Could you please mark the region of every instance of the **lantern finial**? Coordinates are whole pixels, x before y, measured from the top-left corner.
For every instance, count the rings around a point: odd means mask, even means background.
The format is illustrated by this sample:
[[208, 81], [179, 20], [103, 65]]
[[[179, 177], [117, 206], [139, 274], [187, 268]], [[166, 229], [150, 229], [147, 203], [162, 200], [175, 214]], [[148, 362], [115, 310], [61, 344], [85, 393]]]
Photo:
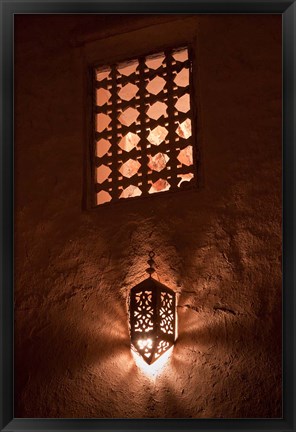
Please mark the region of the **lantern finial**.
[[155, 255], [156, 254], [152, 251], [150, 251], [149, 254], [149, 260], [147, 262], [149, 266], [145, 271], [149, 274], [150, 278], [152, 275], [155, 271], [154, 265], [155, 263], [153, 259]]

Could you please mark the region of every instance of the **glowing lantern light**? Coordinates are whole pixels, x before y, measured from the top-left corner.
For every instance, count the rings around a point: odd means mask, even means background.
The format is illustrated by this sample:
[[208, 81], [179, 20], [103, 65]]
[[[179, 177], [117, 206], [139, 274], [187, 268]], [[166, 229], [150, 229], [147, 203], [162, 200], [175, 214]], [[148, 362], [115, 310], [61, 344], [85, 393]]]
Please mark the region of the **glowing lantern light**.
[[174, 345], [176, 330], [176, 296], [174, 291], [152, 278], [152, 275], [155, 271], [153, 257], [155, 256], [154, 252], [150, 252], [148, 263], [150, 267], [146, 269], [149, 277], [131, 289], [130, 296], [130, 331], [132, 348], [138, 352], [149, 365], [157, 360]]

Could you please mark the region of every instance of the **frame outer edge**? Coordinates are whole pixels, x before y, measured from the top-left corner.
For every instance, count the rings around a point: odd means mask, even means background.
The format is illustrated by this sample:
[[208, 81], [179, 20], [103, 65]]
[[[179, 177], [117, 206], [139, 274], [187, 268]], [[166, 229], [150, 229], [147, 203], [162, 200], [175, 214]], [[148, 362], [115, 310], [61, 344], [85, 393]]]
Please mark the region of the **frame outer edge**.
[[[12, 387], [12, 352], [13, 347], [12, 328], [13, 297], [11, 288], [13, 284], [12, 273], [13, 241], [13, 199], [13, 173], [11, 169], [13, 165], [13, 152], [11, 144], [13, 139], [11, 117], [12, 119], [12, 25], [13, 13], [30, 13], [34, 9], [41, 13], [46, 9], [60, 9], [69, 7], [69, 14], [74, 4], [63, 2], [59, 5], [55, 2], [39, 2], [11, 2], [0, 0], [1, 25], [2, 65], [1, 87], [3, 103], [1, 103], [3, 109], [2, 144], [0, 153], [2, 168], [0, 184], [1, 201], [0, 238], [0, 265], [2, 284], [0, 303], [1, 320], [0, 335], [0, 361], [1, 365], [0, 376], [0, 430], [6, 431], [51, 430], [61, 431], [70, 429], [84, 431], [98, 429], [98, 423], [78, 420], [74, 428], [72, 419], [48, 421], [37, 419], [16, 419], [11, 421], [13, 412]], [[295, 340], [295, 317], [296, 313], [294, 289], [296, 263], [294, 249], [296, 239], [294, 227], [294, 216], [296, 212], [295, 193], [296, 187], [293, 169], [295, 162], [294, 142], [295, 138], [294, 127], [295, 81], [295, 33], [296, 11], [295, 2], [271, 1], [265, 3], [265, 11], [261, 5], [262, 13], [283, 12], [283, 42], [285, 46], [285, 52], [283, 61], [285, 82], [283, 89], [284, 101], [284, 120], [283, 137], [287, 147], [284, 152], [283, 156], [287, 169], [283, 180], [284, 194], [284, 209], [285, 225], [283, 233], [283, 239], [286, 250], [283, 268], [287, 273], [287, 289], [284, 296], [285, 318], [287, 323], [289, 318], [290, 327], [284, 327], [284, 336], [286, 344], [286, 358], [284, 365], [287, 371], [291, 374], [289, 379], [284, 382], [291, 393], [285, 393], [286, 400], [287, 414], [284, 421], [274, 419], [274, 424], [269, 427], [264, 426], [264, 430], [272, 430], [295, 431], [295, 416], [293, 412], [296, 384], [293, 369], [296, 351]], [[114, 427], [108, 422], [102, 421], [101, 431], [153, 430], [157, 432], [166, 428], [137, 427], [135, 418], [135, 427], [131, 428], [122, 420], [120, 430], [118, 421], [114, 421]], [[243, 426], [241, 430], [259, 431], [260, 419], [252, 430], [252, 419], [248, 428]], [[119, 3], [110, 0], [109, 6], [104, 3], [102, 9], [118, 8]], [[101, 5], [87, 2], [85, 6], [92, 6], [90, 13], [97, 12]], [[206, 419], [200, 422], [199, 431], [206, 430], [209, 426]], [[253, 9], [254, 13], [257, 5], [263, 2], [250, 2], [247, 8]], [[217, 6], [220, 2], [208, 2], [207, 13], [213, 8], [213, 3]], [[195, 7], [201, 12], [200, 7], [205, 4], [197, 1]], [[217, 423], [213, 423], [213, 430], [223, 429]], [[191, 430], [184, 421], [183, 430]], [[225, 423], [225, 431], [234, 429]], [[173, 9], [181, 6], [172, 1]], [[246, 8], [246, 2], [241, 2], [241, 9]], [[293, 349], [289, 355], [287, 351], [292, 345]], [[144, 7], [146, 3], [139, 2], [139, 6]], [[129, 7], [133, 4], [136, 9], [136, 3], [129, 2]], [[190, 2], [184, 2], [184, 6], [189, 4], [194, 5]], [[289, 187], [289, 197], [286, 191]], [[289, 300], [286, 294], [289, 290]], [[82, 427], [77, 428], [79, 422]], [[163, 6], [168, 5], [164, 1]]]
[[2, 114], [1, 118], [2, 122], [1, 147], [1, 200], [0, 205], [1, 209], [0, 230], [0, 262], [1, 278], [0, 315], [1, 319], [0, 326], [0, 363], [1, 367], [0, 374], [0, 427], [1, 429], [10, 422], [13, 417], [13, 144], [13, 45], [13, 15], [7, 12], [7, 3], [0, 1], [1, 23], [1, 46], [2, 50], [1, 63], [1, 92], [2, 98], [1, 102]]
[[295, 430], [295, 420], [296, 414], [294, 408], [296, 388], [295, 374], [296, 350], [295, 330], [296, 324], [295, 318], [296, 314], [295, 295], [294, 291], [295, 285], [295, 271], [296, 267], [295, 250], [296, 238], [295, 231], [296, 199], [295, 201], [296, 183], [296, 177], [294, 171], [296, 165], [295, 154], [295, 101], [296, 97], [295, 86], [295, 46], [296, 5], [295, 2], [283, 13], [283, 136], [283, 167], [284, 167], [282, 187], [283, 193], [283, 288], [283, 401], [283, 414], [291, 429]]

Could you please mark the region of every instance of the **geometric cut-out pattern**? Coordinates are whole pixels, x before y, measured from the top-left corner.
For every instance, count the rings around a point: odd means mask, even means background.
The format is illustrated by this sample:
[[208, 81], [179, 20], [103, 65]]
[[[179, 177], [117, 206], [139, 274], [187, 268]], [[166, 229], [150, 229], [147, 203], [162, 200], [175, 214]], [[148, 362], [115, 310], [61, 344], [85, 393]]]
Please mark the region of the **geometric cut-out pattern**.
[[143, 358], [149, 365], [156, 360], [174, 344], [175, 339], [176, 311], [175, 295], [174, 291], [150, 277], [139, 284], [132, 289], [130, 295], [130, 325], [131, 341], [134, 348]]
[[140, 138], [138, 135], [131, 132], [129, 132], [124, 136], [122, 137], [118, 145], [122, 148], [121, 149], [127, 151], [125, 152], [129, 152], [135, 147], [136, 147], [140, 140]]
[[120, 195], [120, 198], [127, 198], [139, 196], [143, 193], [141, 191], [138, 187], [133, 185], [129, 185], [128, 187], [124, 189]]
[[150, 143], [154, 145], [158, 146], [164, 141], [168, 134], [168, 130], [164, 127], [159, 125], [149, 131], [149, 134], [147, 138]]
[[174, 333], [173, 322], [173, 295], [167, 292], [162, 292], [161, 295], [161, 306], [159, 314], [161, 319], [160, 324], [160, 330], [164, 333], [172, 334]]
[[180, 47], [133, 59], [128, 61], [94, 68], [94, 119], [93, 178], [95, 189], [95, 206], [124, 199], [133, 199], [163, 192], [192, 188], [196, 181], [195, 155], [192, 130], [192, 120], [191, 77], [192, 63], [187, 47]]
[[149, 155], [150, 159], [149, 164], [148, 162], [148, 167], [152, 170], [159, 172], [165, 168], [169, 158], [166, 154], [160, 153], [158, 153], [154, 156]]
[[185, 113], [189, 111], [190, 107], [190, 97], [188, 93], [185, 93], [184, 95], [179, 98], [178, 99], [175, 105], [178, 111]]
[[150, 194], [159, 192], [163, 192], [169, 190], [170, 188], [170, 183], [166, 180], [161, 178], [156, 181], [157, 182], [152, 183], [152, 186], [150, 187], [149, 192]]
[[192, 146], [187, 146], [187, 147], [181, 150], [177, 158], [183, 165], [190, 166], [193, 164], [193, 157], [192, 150]]
[[140, 164], [137, 160], [130, 159], [124, 163], [119, 170], [120, 173], [125, 177], [130, 178], [136, 174], [139, 169], [141, 165]]

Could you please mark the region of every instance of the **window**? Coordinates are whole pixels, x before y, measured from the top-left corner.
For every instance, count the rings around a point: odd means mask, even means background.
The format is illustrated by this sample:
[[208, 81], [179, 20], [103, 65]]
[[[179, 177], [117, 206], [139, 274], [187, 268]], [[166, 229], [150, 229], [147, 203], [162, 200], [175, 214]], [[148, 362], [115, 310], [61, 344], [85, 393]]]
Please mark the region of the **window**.
[[195, 158], [192, 129], [191, 72], [192, 68], [188, 47], [183, 47], [176, 49], [171, 49], [151, 55], [143, 56], [124, 62], [95, 68], [94, 123], [95, 127], [93, 156], [94, 164], [95, 204], [99, 205], [124, 199], [143, 197], [162, 192], [191, 188], [196, 183]]

